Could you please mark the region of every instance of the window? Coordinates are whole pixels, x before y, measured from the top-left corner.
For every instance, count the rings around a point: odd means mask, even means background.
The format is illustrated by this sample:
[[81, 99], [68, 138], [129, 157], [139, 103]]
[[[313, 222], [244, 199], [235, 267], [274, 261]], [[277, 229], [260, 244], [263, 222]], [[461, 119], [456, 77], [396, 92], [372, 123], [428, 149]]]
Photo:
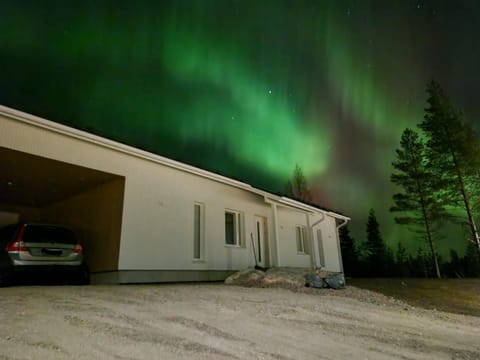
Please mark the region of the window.
[[199, 260], [203, 259], [204, 245], [204, 204], [198, 203], [194, 203], [194, 226], [193, 249], [193, 260]]
[[225, 211], [225, 244], [235, 246], [241, 246], [242, 242], [241, 219], [241, 213], [234, 211]]
[[325, 257], [324, 253], [323, 242], [322, 232], [319, 228], [319, 230], [317, 230], [317, 240], [318, 244], [319, 258], [321, 267], [325, 267]]
[[261, 242], [263, 237], [261, 233], [260, 226], [260, 221], [258, 220], [256, 220], [257, 241], [257, 250], [258, 262], [261, 263], [262, 261], [262, 249]]
[[306, 237], [306, 227], [304, 226], [296, 226], [296, 234], [297, 252], [302, 254], [306, 254], [308, 253]]

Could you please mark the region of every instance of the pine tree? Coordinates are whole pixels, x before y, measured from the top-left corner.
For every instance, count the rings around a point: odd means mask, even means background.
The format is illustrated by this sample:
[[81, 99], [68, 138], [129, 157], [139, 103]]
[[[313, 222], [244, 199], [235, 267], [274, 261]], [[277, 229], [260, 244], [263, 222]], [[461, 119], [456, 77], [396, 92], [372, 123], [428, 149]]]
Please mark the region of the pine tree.
[[428, 106], [425, 110], [424, 120], [419, 126], [425, 133], [428, 139], [427, 144], [430, 159], [438, 170], [438, 177], [445, 181], [448, 185], [445, 189], [443, 196], [454, 204], [460, 202], [465, 209], [473, 242], [476, 246], [477, 252], [480, 258], [480, 238], [474, 217], [471, 199], [473, 195], [472, 190], [476, 188], [476, 184], [472, 183], [473, 179], [478, 181], [478, 171], [480, 164], [480, 140], [470, 124], [464, 121], [459, 111], [454, 108], [449, 99], [438, 83], [432, 81], [427, 85], [428, 101]]
[[398, 172], [391, 174], [391, 181], [402, 189], [402, 192], [396, 193], [393, 197], [395, 204], [390, 210], [393, 212], [401, 212], [403, 216], [395, 217], [395, 221], [399, 224], [408, 225], [410, 230], [417, 232], [420, 226], [424, 231], [419, 232], [427, 239], [430, 248], [432, 260], [434, 264], [437, 277], [441, 277], [434, 237], [433, 232], [433, 224], [434, 220], [438, 220], [444, 213], [444, 208], [437, 195], [443, 183], [435, 174], [427, 157], [424, 143], [416, 132], [408, 128], [404, 130], [401, 138], [400, 149], [396, 149], [396, 159], [392, 164], [393, 168]]
[[307, 181], [302, 168], [297, 164], [296, 165], [291, 180], [287, 181], [286, 188], [286, 195], [294, 199], [306, 202], [311, 202], [311, 195], [310, 191], [308, 187]]
[[387, 261], [387, 251], [386, 246], [384, 242], [380, 233], [378, 221], [377, 221], [374, 210], [370, 209], [368, 218], [366, 226], [366, 230], [367, 238], [365, 245], [366, 249], [366, 259], [369, 270], [370, 275], [375, 276], [382, 276], [386, 275]]
[[342, 255], [343, 267], [345, 275], [350, 276], [358, 276], [358, 265], [359, 261], [358, 256], [358, 251], [355, 244], [355, 240], [351, 237], [350, 232], [348, 226], [344, 226], [339, 229], [339, 235], [341, 251]]
[[391, 276], [395, 275], [396, 271], [396, 267], [395, 258], [393, 251], [389, 246], [385, 245], [385, 261], [384, 276]]

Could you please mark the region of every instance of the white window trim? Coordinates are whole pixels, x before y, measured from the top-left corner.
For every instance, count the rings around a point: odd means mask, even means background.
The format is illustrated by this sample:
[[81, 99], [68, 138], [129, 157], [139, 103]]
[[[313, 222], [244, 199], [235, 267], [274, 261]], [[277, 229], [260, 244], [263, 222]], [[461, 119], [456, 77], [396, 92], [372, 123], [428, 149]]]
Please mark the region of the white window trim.
[[195, 243], [196, 239], [195, 228], [195, 224], [194, 226], [194, 233], [193, 237], [194, 241], [193, 246], [193, 252], [192, 261], [197, 263], [201, 263], [205, 262], [205, 204], [200, 202], [194, 202], [194, 223], [195, 223], [195, 206], [199, 206], [200, 211], [199, 212], [199, 236], [200, 240], [199, 247], [199, 253], [200, 257], [196, 258], [195, 255]]
[[235, 243], [233, 244], [228, 244], [226, 241], [226, 232], [225, 234], [224, 243], [225, 247], [240, 248], [244, 247], [243, 234], [244, 234], [243, 223], [243, 214], [242, 212], [230, 209], [225, 209], [224, 214], [224, 220], [227, 213], [235, 215], [234, 216], [234, 239]]
[[[306, 226], [302, 225], [296, 225], [295, 230], [295, 245], [297, 250], [297, 254], [300, 255], [308, 255], [307, 247], [306, 230]], [[299, 234], [301, 235], [300, 240], [299, 242], [298, 235]], [[301, 245], [302, 249], [299, 249], [299, 244]]]

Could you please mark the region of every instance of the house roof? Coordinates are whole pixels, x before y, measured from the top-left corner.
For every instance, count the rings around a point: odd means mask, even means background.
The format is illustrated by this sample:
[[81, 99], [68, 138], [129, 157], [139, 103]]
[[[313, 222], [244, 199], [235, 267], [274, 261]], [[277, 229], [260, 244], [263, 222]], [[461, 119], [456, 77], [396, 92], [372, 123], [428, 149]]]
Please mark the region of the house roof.
[[166, 166], [209, 179], [254, 193], [278, 204], [314, 213], [324, 213], [342, 220], [351, 220], [348, 217], [333, 211], [278, 195], [254, 187], [249, 184], [189, 165], [143, 150], [115, 141], [84, 131], [77, 129], [8, 107], [0, 105], [0, 115], [41, 128], [100, 146], [106, 148]]

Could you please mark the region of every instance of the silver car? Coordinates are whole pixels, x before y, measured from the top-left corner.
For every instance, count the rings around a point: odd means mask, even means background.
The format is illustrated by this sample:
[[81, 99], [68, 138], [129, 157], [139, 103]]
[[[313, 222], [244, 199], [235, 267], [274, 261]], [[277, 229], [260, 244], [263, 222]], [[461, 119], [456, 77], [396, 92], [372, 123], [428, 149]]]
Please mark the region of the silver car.
[[15, 280], [41, 279], [55, 282], [69, 278], [79, 284], [88, 284], [90, 280], [88, 268], [84, 261], [83, 248], [72, 230], [63, 226], [47, 224], [27, 223], [12, 224], [0, 229], [0, 286], [7, 285]]

